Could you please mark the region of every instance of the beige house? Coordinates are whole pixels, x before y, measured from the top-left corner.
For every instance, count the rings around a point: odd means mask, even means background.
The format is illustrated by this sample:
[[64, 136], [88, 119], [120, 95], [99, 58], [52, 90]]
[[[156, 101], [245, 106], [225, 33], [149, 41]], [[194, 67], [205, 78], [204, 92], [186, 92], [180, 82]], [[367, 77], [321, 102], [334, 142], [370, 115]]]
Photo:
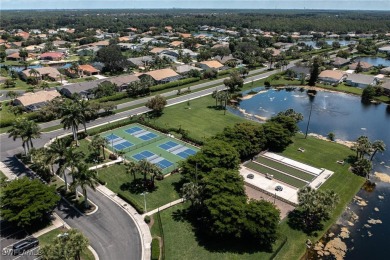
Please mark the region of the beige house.
[[157, 83], [166, 83], [178, 80], [178, 79], [183, 78], [173, 70], [171, 69], [159, 69], [161, 70], [150, 71], [143, 74], [144, 75], [148, 75], [152, 77]]
[[52, 100], [57, 97], [61, 97], [60, 93], [55, 90], [51, 90], [47, 91], [43, 90], [44, 91], [33, 92], [29, 92], [25, 93], [21, 96], [20, 96], [13, 101], [13, 104], [17, 106], [23, 106], [26, 110], [33, 111], [37, 110], [44, 106], [48, 102]]
[[318, 80], [323, 82], [326, 83], [333, 84], [337, 84], [341, 82], [345, 79], [346, 75], [347, 74], [343, 71], [337, 70], [325, 70], [321, 72], [318, 77]]
[[61, 79], [61, 74], [56, 68], [50, 67], [41, 67], [43, 68], [38, 68], [34, 69], [38, 72], [36, 75], [34, 73], [30, 73], [31, 69], [29, 69], [22, 71], [21, 75], [24, 80], [28, 80], [26, 79], [31, 76], [34, 77], [35, 77], [41, 80], [47, 79], [56, 81]]
[[220, 70], [223, 69], [224, 65], [219, 62], [220, 61], [213, 60], [211, 61], [203, 61], [198, 63], [199, 67], [205, 70], [212, 69]]

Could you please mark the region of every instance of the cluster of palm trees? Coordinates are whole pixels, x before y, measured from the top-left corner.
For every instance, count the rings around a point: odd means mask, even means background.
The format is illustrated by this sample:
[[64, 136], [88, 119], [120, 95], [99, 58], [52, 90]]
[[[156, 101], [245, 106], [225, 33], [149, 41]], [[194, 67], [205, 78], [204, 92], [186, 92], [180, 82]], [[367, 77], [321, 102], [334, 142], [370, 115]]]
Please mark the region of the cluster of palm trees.
[[[372, 169], [372, 162], [377, 152], [384, 152], [386, 149], [386, 145], [382, 140], [378, 140], [371, 142], [367, 136], [360, 136], [355, 143], [351, 148], [352, 150], [356, 152], [356, 161], [353, 166], [355, 173], [363, 176], [369, 179], [369, 175]], [[368, 155], [369, 159], [365, 157]]]
[[26, 156], [32, 147], [33, 149], [33, 144], [32, 140], [40, 137], [41, 134], [39, 125], [33, 121], [27, 119], [23, 117], [21, 117], [16, 119], [12, 126], [12, 127], [8, 132], [10, 138], [13, 138], [14, 141], [19, 138], [22, 140], [22, 144], [24, 151], [24, 152]]
[[221, 108], [224, 108], [226, 114], [226, 109], [228, 102], [229, 99], [230, 101], [231, 96], [230, 92], [226, 90], [222, 91], [219, 91], [215, 90], [214, 92], [213, 90], [212, 97], [215, 99], [216, 103], [216, 107], [218, 106], [218, 102]]
[[[31, 151], [30, 155], [33, 168], [37, 171], [38, 175], [46, 174], [49, 172], [51, 176], [57, 175], [63, 178], [65, 185], [65, 191], [71, 190], [75, 192], [76, 199], [78, 196], [77, 188], [81, 187], [84, 197], [84, 204], [87, 209], [89, 207], [87, 193], [87, 188], [89, 187], [94, 190], [98, 182], [97, 179], [97, 175], [96, 171], [89, 170], [89, 167], [84, 163], [85, 157], [84, 153], [78, 151], [76, 146], [72, 145], [68, 146], [66, 139], [57, 139], [47, 148], [42, 148]], [[68, 174], [73, 178], [70, 186], [67, 178]]]
[[152, 189], [154, 186], [154, 181], [156, 177], [162, 177], [162, 174], [161, 169], [154, 164], [144, 159], [137, 162], [129, 161], [126, 165], [127, 173], [133, 176], [133, 179], [136, 180], [136, 176], [138, 172], [143, 174], [143, 179], [144, 187], [148, 186], [147, 175], [150, 175], [150, 182]]

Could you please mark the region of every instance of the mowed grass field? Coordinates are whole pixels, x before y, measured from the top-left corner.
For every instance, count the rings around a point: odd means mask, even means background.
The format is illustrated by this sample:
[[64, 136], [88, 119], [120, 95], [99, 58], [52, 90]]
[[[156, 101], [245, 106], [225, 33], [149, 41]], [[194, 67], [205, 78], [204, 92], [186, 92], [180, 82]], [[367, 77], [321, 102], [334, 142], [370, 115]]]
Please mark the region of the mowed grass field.
[[[98, 178], [107, 183], [106, 186], [114, 192], [122, 195], [133, 200], [142, 208], [144, 207], [144, 199], [143, 195], [139, 195], [142, 193], [142, 185], [138, 188], [131, 185], [133, 181], [133, 176], [126, 173], [125, 165], [121, 164], [104, 168], [98, 169]], [[173, 174], [160, 181], [156, 180], [155, 183], [156, 189], [150, 192], [146, 195], [147, 209], [148, 211], [157, 208], [170, 202], [180, 198], [176, 188], [179, 184], [181, 178], [181, 174]], [[142, 179], [144, 175], [137, 174], [135, 178]], [[146, 177], [150, 179], [150, 176]]]
[[[314, 242], [321, 238], [326, 231], [333, 225], [359, 190], [365, 181], [365, 179], [354, 174], [349, 171], [350, 164], [341, 165], [336, 162], [338, 160], [347, 160], [349, 156], [353, 156], [355, 153], [345, 146], [335, 143], [322, 140], [312, 137], [304, 139], [303, 135], [297, 134], [292, 141], [294, 141], [281, 155], [313, 166], [319, 168], [325, 168], [335, 172], [319, 189], [330, 189], [335, 191], [339, 196], [340, 200], [329, 220], [324, 223], [324, 228], [313, 236], [308, 236], [304, 233], [300, 231], [291, 229], [287, 223], [287, 219], [280, 224], [280, 232], [284, 234], [288, 237], [288, 241], [276, 257], [275, 259], [283, 259], [287, 260], [294, 259], [300, 259], [306, 250], [305, 241], [309, 239]], [[306, 153], [297, 152], [298, 147], [304, 148]]]
[[215, 99], [211, 95], [190, 101], [190, 105], [189, 108], [186, 102], [165, 108], [162, 116], [152, 120], [150, 122], [162, 127], [167, 128], [171, 127], [184, 129], [188, 131], [190, 136], [200, 140], [211, 137], [220, 132], [226, 127], [235, 125], [236, 123], [249, 122], [243, 118], [232, 114], [227, 111], [225, 116], [223, 110], [215, 109]]

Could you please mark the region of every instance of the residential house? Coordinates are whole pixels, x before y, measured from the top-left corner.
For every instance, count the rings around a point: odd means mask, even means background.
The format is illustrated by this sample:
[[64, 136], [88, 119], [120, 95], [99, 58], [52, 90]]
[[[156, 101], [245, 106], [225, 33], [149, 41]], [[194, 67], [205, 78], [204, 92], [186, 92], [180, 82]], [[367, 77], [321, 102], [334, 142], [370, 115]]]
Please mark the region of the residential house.
[[180, 35], [179, 33], [180, 37], [185, 38], [190, 38], [192, 35], [189, 33], [180, 33]]
[[390, 75], [390, 67], [387, 67], [380, 69], [380, 73], [386, 75]]
[[157, 47], [154, 48], [149, 51], [149, 52], [153, 54], [157, 55], [161, 53], [166, 50], [168, 50], [167, 48]]
[[100, 48], [96, 46], [90, 46], [92, 47], [79, 48], [81, 49], [77, 50], [77, 55], [82, 56], [93, 56], [97, 53]]
[[89, 44], [89, 46], [95, 46], [99, 48], [101, 48], [109, 46], [109, 41], [107, 40], [102, 40], [104, 41], [100, 41]]
[[386, 80], [386, 82], [385, 80], [381, 86], [383, 89], [385, 94], [390, 96], [390, 80]]
[[380, 52], [382, 52], [390, 54], [390, 45], [388, 45], [386, 46], [381, 47], [377, 50]]
[[93, 66], [87, 64], [85, 65], [79, 65], [79, 73], [83, 78], [83, 76], [87, 76], [98, 75], [100, 71], [93, 67]]
[[210, 61], [204, 61], [197, 63], [198, 66], [204, 70], [214, 69], [218, 70], [222, 70], [225, 69], [225, 66], [218, 61], [214, 60]]
[[130, 63], [132, 65], [139, 68], [140, 67], [144, 67], [148, 66], [152, 63], [154, 62], [154, 58], [151, 56], [143, 56], [141, 57], [131, 58], [127, 59]]
[[219, 56], [214, 57], [214, 59], [221, 63], [225, 65], [225, 64], [230, 62], [231, 61], [235, 62], [237, 66], [238, 65], [242, 64], [243, 61], [232, 56], [234, 55], [230, 54], [229, 55], [221, 56], [217, 55]]
[[304, 80], [310, 76], [310, 69], [309, 67], [301, 66], [294, 66], [288, 69], [289, 70], [295, 73], [295, 79], [301, 80], [303, 76]]
[[142, 74], [140, 77], [141, 77], [144, 75], [148, 75], [152, 77], [155, 81], [158, 84], [172, 82], [181, 79], [182, 77], [173, 70], [171, 69], [159, 69], [161, 70], [156, 70], [147, 72]]
[[346, 76], [346, 74], [344, 71], [336, 70], [325, 70], [321, 72], [318, 77], [319, 81], [330, 84], [337, 84], [343, 81]]
[[9, 42], [9, 46], [10, 44], [11, 48], [15, 48], [18, 49], [22, 47], [22, 42]]
[[58, 48], [62, 48], [66, 47], [66, 45], [70, 43], [70, 42], [62, 40], [56, 40], [54, 41], [53, 42], [53, 46], [57, 47]]
[[19, 36], [23, 38], [25, 40], [27, 40], [29, 38], [30, 34], [27, 32], [21, 31], [17, 33], [16, 32], [15, 36]]
[[186, 75], [192, 70], [197, 70], [201, 71], [203, 69], [200, 69], [200, 68], [189, 65], [182, 65], [175, 67], [174, 70], [181, 75]]
[[65, 57], [64, 53], [58, 52], [45, 52], [47, 53], [43, 53], [40, 55], [40, 59], [43, 60], [59, 61], [63, 59]]
[[198, 55], [199, 54], [189, 49], [182, 49], [183, 56], [184, 55], [188, 55], [186, 54], [190, 55], [191, 58], [195, 59]]
[[183, 47], [184, 43], [183, 41], [174, 41], [170, 43], [169, 46], [176, 48], [180, 48]]
[[25, 50], [30, 53], [37, 53], [42, 51], [43, 49], [44, 48], [38, 45], [30, 45], [26, 47]]
[[93, 90], [102, 82], [106, 80], [107, 79], [101, 79], [99, 80], [89, 81], [77, 83], [72, 84], [63, 86], [59, 91], [61, 94], [69, 98], [76, 94], [80, 95], [81, 98], [86, 99], [92, 99], [94, 98], [94, 94]]
[[19, 61], [23, 59], [19, 56], [19, 52], [14, 52], [16, 53], [13, 53], [9, 55], [6, 56], [6, 60], [11, 61]]
[[36, 68], [34, 69], [38, 72], [37, 75], [30, 73], [31, 69], [23, 70], [21, 73], [21, 77], [25, 80], [27, 80], [28, 77], [35, 77], [41, 80], [43, 80], [47, 79], [56, 81], [61, 79], [61, 75], [59, 71], [56, 68], [52, 67], [42, 67], [40, 68]]
[[139, 77], [131, 74], [127, 74], [129, 75], [123, 75], [115, 77], [109, 78], [103, 80], [102, 83], [107, 82], [111, 82], [109, 83], [114, 84], [119, 92], [127, 89], [130, 84], [134, 82], [140, 81]]
[[370, 85], [376, 85], [378, 84], [378, 80], [374, 76], [362, 74], [358, 74], [352, 73], [354, 74], [348, 74], [348, 75], [345, 81], [345, 84], [351, 86], [360, 88], [364, 88]]
[[336, 59], [335, 57], [331, 63], [334, 67], [339, 68], [340, 68], [349, 64], [350, 60], [351, 59], [340, 58], [342, 57], [336, 57]]
[[[360, 65], [363, 71], [369, 71], [373, 66], [373, 65], [366, 62], [360, 62]], [[356, 69], [359, 63], [359, 61], [357, 62], [355, 62], [350, 65], [349, 64], [349, 69], [353, 70], [357, 70]]]
[[9, 48], [5, 50], [5, 52], [7, 56], [12, 54], [15, 53], [19, 53], [19, 49], [13, 49]]
[[148, 37], [144, 37], [140, 39], [139, 40], [141, 44], [145, 44], [150, 42], [154, 40], [154, 38]]
[[62, 96], [56, 91], [58, 90], [48, 90], [50, 91], [42, 90], [44, 91], [32, 92], [27, 92], [20, 96], [16, 98], [13, 102], [14, 105], [19, 106], [23, 106], [26, 110], [31, 111], [35, 111], [46, 105], [48, 101], [54, 100], [52, 99]]

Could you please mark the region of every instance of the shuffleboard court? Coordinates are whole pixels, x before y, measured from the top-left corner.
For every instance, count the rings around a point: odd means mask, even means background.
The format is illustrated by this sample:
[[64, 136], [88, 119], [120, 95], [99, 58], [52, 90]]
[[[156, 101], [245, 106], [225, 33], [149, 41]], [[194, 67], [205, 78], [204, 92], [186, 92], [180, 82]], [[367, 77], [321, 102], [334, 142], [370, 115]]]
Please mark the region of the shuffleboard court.
[[196, 151], [193, 150], [189, 148], [184, 151], [180, 152], [175, 155], [177, 155], [183, 158], [184, 159], [185, 159], [190, 156], [196, 154]]
[[114, 148], [117, 150], [123, 150], [128, 148], [134, 145], [128, 141], [124, 140], [125, 141], [114, 145]]
[[162, 169], [168, 168], [169, 167], [173, 165], [173, 163], [165, 159], [162, 160], [155, 164]]
[[179, 145], [178, 143], [171, 141], [167, 141], [169, 142], [164, 143], [158, 146], [161, 148], [165, 150], [169, 150], [174, 147]]
[[111, 141], [116, 139], [120, 139], [120, 137], [114, 134], [111, 134], [104, 137], [109, 141]]
[[149, 132], [145, 134], [138, 137], [139, 138], [145, 141], [152, 139], [157, 137], [157, 135], [153, 133]]
[[261, 156], [260, 156], [255, 160], [258, 162], [265, 165], [280, 171], [285, 172], [289, 174], [297, 177], [304, 180], [309, 181], [313, 180], [316, 176], [313, 176], [315, 175], [300, 170], [286, 165], [280, 162]]
[[299, 188], [301, 188], [308, 184], [304, 181], [295, 178], [277, 171], [271, 169], [254, 162], [250, 162], [245, 165], [246, 167], [263, 174], [268, 174], [266, 173], [273, 175], [273, 179], [274, 178], [292, 186]]

